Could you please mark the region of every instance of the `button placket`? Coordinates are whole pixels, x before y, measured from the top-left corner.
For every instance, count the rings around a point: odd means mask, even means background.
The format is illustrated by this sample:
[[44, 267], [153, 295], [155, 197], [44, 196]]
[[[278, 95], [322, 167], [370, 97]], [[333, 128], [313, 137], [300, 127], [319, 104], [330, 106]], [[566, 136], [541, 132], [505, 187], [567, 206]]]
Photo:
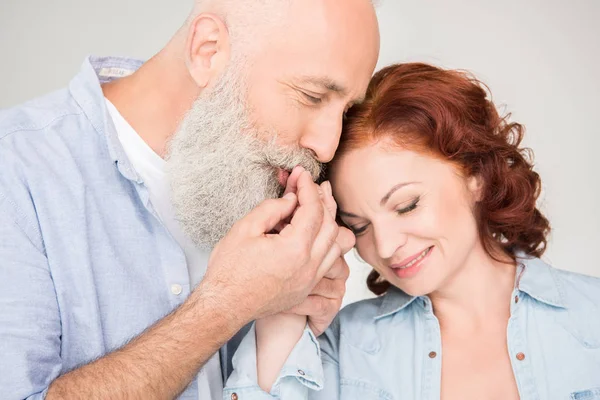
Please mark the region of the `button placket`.
[[525, 310], [520, 290], [515, 289], [511, 303], [511, 316], [508, 323], [507, 336], [507, 343], [511, 359], [511, 364], [522, 398], [539, 398], [537, 387], [531, 368], [527, 352], [529, 348], [527, 345], [527, 337], [524, 333], [525, 328], [524, 326], [525, 322], [523, 313]]
[[428, 383], [423, 386], [422, 398], [439, 398], [441, 389], [441, 364], [439, 355], [441, 355], [441, 332], [439, 322], [437, 318], [432, 311], [431, 301], [427, 298], [423, 298], [423, 303], [424, 313], [423, 318], [425, 319], [424, 330], [425, 345], [430, 351], [424, 354], [426, 360], [423, 373], [424, 381]]

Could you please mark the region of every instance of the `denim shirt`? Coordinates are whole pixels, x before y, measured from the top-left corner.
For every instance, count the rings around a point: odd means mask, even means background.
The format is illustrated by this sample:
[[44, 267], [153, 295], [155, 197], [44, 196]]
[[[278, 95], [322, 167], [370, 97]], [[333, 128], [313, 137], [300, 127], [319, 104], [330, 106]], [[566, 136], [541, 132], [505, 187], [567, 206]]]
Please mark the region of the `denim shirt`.
[[[134, 71], [141, 65], [141, 61], [113, 58], [88, 58], [68, 88], [14, 108], [0, 111], [0, 355], [0, 399], [43, 399], [51, 382], [60, 375], [102, 356], [122, 346], [182, 303], [191, 291], [185, 254], [157, 217], [149, 201], [148, 191], [126, 157], [106, 108], [101, 83]], [[198, 399], [197, 380], [195, 379], [179, 398]], [[222, 376], [227, 377], [228, 353], [226, 346], [221, 352]]]
[[[343, 309], [326, 332], [317, 341], [308, 328], [289, 357], [271, 392], [266, 394], [256, 385], [256, 355], [254, 330], [244, 339], [233, 359], [234, 371], [227, 383], [223, 399], [256, 400], [280, 398], [286, 400], [308, 399], [313, 400], [431, 400], [440, 398], [442, 349], [440, 327], [428, 297], [412, 297], [393, 287], [388, 293], [380, 297], [352, 304]], [[521, 400], [600, 399], [600, 279], [555, 269], [538, 259], [520, 259], [515, 287], [511, 299], [507, 336], [509, 355]]]

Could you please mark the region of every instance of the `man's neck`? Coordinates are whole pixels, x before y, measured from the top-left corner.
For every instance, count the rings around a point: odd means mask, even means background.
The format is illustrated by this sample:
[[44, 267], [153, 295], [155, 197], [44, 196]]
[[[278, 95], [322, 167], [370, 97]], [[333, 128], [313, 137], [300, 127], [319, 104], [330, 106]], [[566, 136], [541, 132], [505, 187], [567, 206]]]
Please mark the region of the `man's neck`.
[[132, 75], [107, 83], [102, 86], [105, 97], [113, 103], [120, 113], [149, 146], [159, 155], [164, 158], [168, 141], [176, 131], [181, 121], [201, 91], [189, 75], [182, 58], [175, 56], [176, 51], [168, 46], [163, 51], [151, 59]]

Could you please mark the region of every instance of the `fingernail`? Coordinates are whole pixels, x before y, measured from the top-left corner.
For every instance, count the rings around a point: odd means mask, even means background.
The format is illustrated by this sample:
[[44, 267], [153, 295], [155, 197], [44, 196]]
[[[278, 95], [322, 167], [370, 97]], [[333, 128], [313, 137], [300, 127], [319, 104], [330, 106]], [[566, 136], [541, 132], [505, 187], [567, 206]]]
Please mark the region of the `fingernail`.
[[291, 192], [287, 193], [284, 197], [284, 199], [286, 199], [290, 200], [295, 199], [296, 196], [295, 195], [293, 192]]

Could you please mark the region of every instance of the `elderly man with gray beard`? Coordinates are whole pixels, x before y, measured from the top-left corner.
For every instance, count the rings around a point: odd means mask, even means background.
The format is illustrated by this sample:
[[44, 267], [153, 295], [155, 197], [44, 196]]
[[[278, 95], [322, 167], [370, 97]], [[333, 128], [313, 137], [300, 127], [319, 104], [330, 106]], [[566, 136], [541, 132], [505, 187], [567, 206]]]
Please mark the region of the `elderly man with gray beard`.
[[189, 18], [164, 49], [146, 63], [126, 59], [89, 57], [66, 89], [0, 113], [0, 354], [0, 397], [4, 399], [193, 399], [220, 399], [239, 331], [251, 322], [279, 313], [308, 316], [308, 325], [317, 336], [328, 326], [340, 306], [348, 271], [341, 255], [354, 245], [351, 233], [335, 225], [335, 205], [328, 184], [316, 185], [322, 166], [336, 151], [344, 112], [363, 97], [378, 56], [379, 40], [376, 17], [370, 0], [198, 0]]

